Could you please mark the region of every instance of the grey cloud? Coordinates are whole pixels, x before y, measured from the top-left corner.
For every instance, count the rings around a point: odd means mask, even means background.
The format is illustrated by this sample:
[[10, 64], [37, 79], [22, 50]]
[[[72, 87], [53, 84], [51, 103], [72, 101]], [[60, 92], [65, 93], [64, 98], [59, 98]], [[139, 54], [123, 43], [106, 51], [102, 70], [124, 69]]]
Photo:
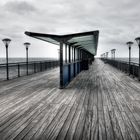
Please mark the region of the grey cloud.
[[[140, 21], [140, 13], [139, 15], [140, 1], [138, 0], [119, 0], [115, 1], [109, 0], [104, 1], [102, 0], [47, 0], [23, 0], [25, 1], [17, 0], [9, 0], [4, 6], [4, 10], [0, 9], [0, 15], [1, 19], [0, 26], [0, 33], [6, 34], [10, 34], [14, 38], [18, 39], [18, 37], [22, 39], [21, 33], [22, 33], [26, 30], [37, 32], [60, 34], [79, 32], [94, 30], [100, 30], [99, 44], [99, 48], [98, 55], [103, 52], [108, 50], [108, 49], [116, 47], [120, 49], [124, 45], [126, 41], [133, 40], [135, 37], [140, 35], [139, 25]], [[5, 9], [8, 12], [4, 12]]]
[[10, 1], [8, 2], [4, 5], [5, 9], [6, 10], [10, 12], [13, 12], [17, 14], [28, 14], [36, 11], [37, 9], [31, 4], [25, 1]]

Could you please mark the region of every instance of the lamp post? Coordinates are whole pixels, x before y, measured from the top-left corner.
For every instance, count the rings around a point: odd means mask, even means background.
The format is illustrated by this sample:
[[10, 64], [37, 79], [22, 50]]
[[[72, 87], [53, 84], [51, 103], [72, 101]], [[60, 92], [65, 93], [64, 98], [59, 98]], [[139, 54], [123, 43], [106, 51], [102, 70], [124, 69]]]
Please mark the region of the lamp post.
[[112, 59], [116, 60], [115, 59], [115, 53], [116, 49], [112, 49], [111, 52], [112, 55]]
[[113, 60], [113, 48], [111, 51], [111, 57]]
[[9, 73], [8, 60], [8, 48], [9, 44], [11, 41], [11, 39], [7, 38], [6, 38], [2, 40], [5, 45], [6, 49], [6, 64], [7, 76], [7, 80], [9, 80]]
[[106, 58], [106, 54], [104, 52], [104, 60]]
[[110, 52], [106, 52], [106, 59], [108, 59], [108, 53]]
[[133, 44], [134, 43], [130, 41], [126, 43], [128, 45], [129, 51], [129, 76], [131, 74], [130, 70], [131, 72], [131, 47]]
[[135, 39], [138, 45], [139, 49], [139, 75], [138, 73], [139, 76], [138, 80], [139, 78], [139, 82], [140, 80], [140, 37], [138, 37]]
[[31, 44], [27, 42], [24, 43], [24, 44], [26, 48], [26, 66], [27, 70], [26, 68], [27, 71], [26, 72], [28, 76], [28, 49]]
[[115, 55], [116, 49], [113, 49], [114, 53], [114, 61], [115, 59]]

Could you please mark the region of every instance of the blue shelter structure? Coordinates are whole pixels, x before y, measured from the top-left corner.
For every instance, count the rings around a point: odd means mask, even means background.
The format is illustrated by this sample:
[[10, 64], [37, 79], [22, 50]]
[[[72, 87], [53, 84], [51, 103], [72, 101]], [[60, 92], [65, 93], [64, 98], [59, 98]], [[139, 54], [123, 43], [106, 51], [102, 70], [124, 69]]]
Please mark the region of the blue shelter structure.
[[[98, 40], [99, 35], [99, 31], [89, 31], [91, 32], [75, 33], [76, 34], [58, 35], [48, 34], [29, 32], [25, 32], [25, 34], [31, 37], [45, 41], [51, 43], [58, 45], [60, 45], [60, 88], [62, 89], [69, 84], [72, 79], [79, 73], [83, 70], [88, 70], [89, 64], [91, 64], [94, 60], [94, 56], [95, 56], [97, 52]], [[63, 54], [64, 52], [63, 48], [65, 47], [65, 59], [63, 58], [64, 56]]]

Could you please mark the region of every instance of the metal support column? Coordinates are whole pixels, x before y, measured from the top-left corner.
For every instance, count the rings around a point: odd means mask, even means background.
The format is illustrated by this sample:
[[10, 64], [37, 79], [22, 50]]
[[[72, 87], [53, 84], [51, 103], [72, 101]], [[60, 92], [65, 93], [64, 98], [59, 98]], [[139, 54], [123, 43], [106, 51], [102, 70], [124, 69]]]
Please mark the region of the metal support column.
[[76, 69], [75, 56], [75, 47], [74, 49], [74, 78], [76, 75]]
[[75, 48], [73, 46], [73, 60], [75, 63]]
[[74, 49], [72, 45], [72, 63], [74, 60], [74, 52], [73, 54], [74, 50], [73, 52]]
[[71, 63], [71, 47], [69, 45], [69, 63]]
[[138, 76], [139, 82], [140, 80], [140, 44], [139, 46], [139, 65]]
[[65, 63], [67, 63], [67, 44], [65, 44]]
[[69, 75], [69, 83], [71, 80], [71, 46], [69, 46], [69, 69], [68, 67], [69, 71], [68, 73]]
[[61, 40], [60, 45], [60, 89], [63, 89], [63, 42]]
[[80, 60], [80, 49], [78, 49], [78, 60]]

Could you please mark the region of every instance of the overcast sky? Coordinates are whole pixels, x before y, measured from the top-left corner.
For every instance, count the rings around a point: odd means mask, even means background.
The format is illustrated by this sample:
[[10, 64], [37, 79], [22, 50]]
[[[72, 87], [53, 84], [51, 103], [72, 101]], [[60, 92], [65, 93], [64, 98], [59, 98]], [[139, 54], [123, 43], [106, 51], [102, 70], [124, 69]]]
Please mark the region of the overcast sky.
[[[127, 57], [128, 53], [127, 47], [125, 43], [128, 41], [134, 41], [135, 37], [140, 36], [140, 0], [1, 0], [0, 7], [0, 39], [3, 39], [5, 37], [11, 37], [12, 41], [9, 48], [9, 52], [11, 57], [25, 57], [25, 49], [23, 45], [24, 41], [30, 41], [32, 44], [30, 48], [29, 53], [31, 57], [48, 57], [59, 56], [57, 51], [58, 47], [45, 42], [41, 41], [28, 37], [24, 33], [25, 31], [40, 32], [44, 33], [61, 34], [89, 31], [100, 30], [98, 52], [98, 57], [102, 53], [110, 50], [114, 48], [117, 49], [116, 55], [122, 57]], [[138, 48], [135, 42], [133, 46], [132, 53], [133, 57], [138, 57]], [[2, 41], [0, 41], [0, 57], [5, 57], [5, 48], [3, 45]]]

